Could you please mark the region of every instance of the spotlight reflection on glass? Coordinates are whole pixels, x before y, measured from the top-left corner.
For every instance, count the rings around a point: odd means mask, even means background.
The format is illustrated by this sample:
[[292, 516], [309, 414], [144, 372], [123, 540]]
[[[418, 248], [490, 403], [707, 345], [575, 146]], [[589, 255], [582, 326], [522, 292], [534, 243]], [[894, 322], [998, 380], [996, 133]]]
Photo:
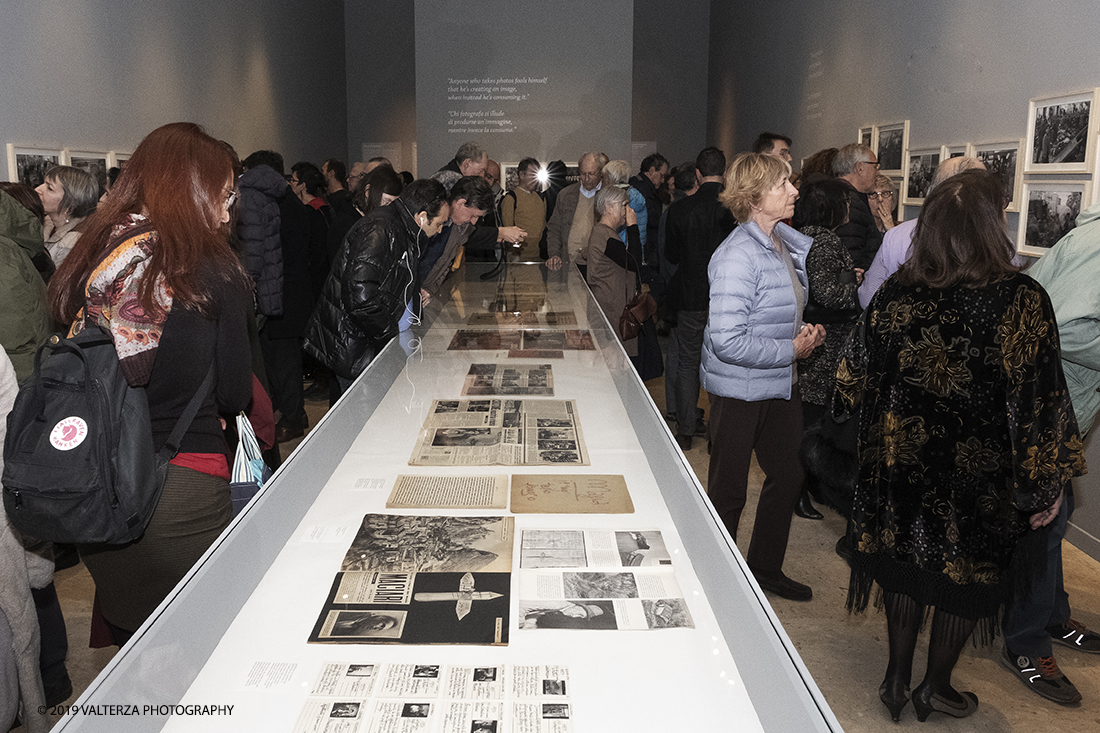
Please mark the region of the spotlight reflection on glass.
[[537, 180], [542, 187], [546, 188], [550, 181], [550, 174], [546, 165], [541, 165], [536, 175]]

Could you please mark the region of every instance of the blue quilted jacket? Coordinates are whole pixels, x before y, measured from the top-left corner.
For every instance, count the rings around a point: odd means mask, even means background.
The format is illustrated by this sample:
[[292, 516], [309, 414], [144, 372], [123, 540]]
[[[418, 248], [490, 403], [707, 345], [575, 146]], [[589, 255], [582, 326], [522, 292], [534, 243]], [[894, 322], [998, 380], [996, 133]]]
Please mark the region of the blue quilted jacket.
[[[709, 393], [750, 401], [790, 397], [794, 354], [793, 340], [801, 323], [788, 269], [769, 238], [755, 222], [750, 221], [737, 227], [715, 251], [708, 265], [710, 292], [708, 321], [705, 329], [700, 374], [702, 385]], [[774, 230], [790, 251], [804, 294], [807, 287], [805, 261], [813, 239], [780, 222]]]

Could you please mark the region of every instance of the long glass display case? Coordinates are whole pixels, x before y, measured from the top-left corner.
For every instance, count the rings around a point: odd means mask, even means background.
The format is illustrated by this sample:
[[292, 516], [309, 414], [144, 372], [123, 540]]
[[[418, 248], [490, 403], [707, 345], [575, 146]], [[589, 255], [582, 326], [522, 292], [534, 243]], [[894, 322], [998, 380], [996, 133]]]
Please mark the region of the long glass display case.
[[[86, 691], [57, 731], [423, 730], [608, 731], [706, 730], [839, 731], [840, 727], [712, 507], [591, 294], [575, 269], [553, 272], [538, 264], [512, 265], [497, 271], [469, 262], [450, 277], [451, 294], [428, 305], [421, 324], [391, 343], [308, 435], [267, 485]], [[364, 515], [381, 513], [514, 516], [516, 543], [524, 530], [660, 530], [693, 627], [609, 630], [521, 628], [518, 549], [514, 552], [507, 645], [315, 644], [308, 641]], [[574, 400], [590, 465], [535, 466], [409, 465], [433, 400], [457, 400], [473, 363], [551, 364], [555, 400]], [[329, 706], [312, 723], [305, 712], [322, 671], [341, 665], [354, 670], [517, 667], [549, 664], [568, 671], [568, 705], [543, 707], [544, 720], [522, 722], [502, 700], [498, 722], [416, 719], [428, 705], [406, 704], [401, 717], [385, 720], [376, 694], [360, 708]], [[635, 511], [621, 514], [513, 514], [500, 510], [386, 510], [386, 502], [397, 476], [472, 476], [539, 473], [622, 475]], [[450, 350], [458, 330], [515, 334], [515, 324], [525, 322], [538, 349], [508, 353], [510, 335], [499, 341], [487, 334], [479, 349]], [[543, 350], [549, 331], [588, 331], [593, 349]]]

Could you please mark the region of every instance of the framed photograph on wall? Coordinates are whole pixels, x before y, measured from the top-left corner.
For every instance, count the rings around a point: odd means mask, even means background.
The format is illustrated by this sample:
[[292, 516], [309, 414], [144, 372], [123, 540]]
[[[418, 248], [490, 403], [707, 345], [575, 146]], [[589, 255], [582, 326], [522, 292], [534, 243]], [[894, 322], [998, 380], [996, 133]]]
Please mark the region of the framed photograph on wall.
[[35, 188], [43, 182], [45, 173], [50, 167], [61, 164], [62, 154], [61, 150], [26, 147], [8, 143], [6, 147], [8, 166], [8, 180], [12, 182], [20, 182]]
[[904, 176], [904, 164], [909, 145], [909, 120], [887, 125], [878, 125], [877, 130], [877, 140], [875, 149], [880, 166], [880, 173], [891, 177]]
[[509, 162], [507, 163], [500, 163], [501, 173], [501, 177], [500, 184], [502, 191], [510, 191], [518, 185], [518, 162]]
[[1041, 256], [1074, 227], [1076, 218], [1082, 209], [1087, 207], [1091, 199], [1091, 181], [1038, 180], [1025, 182], [1022, 187], [1017, 247], [1019, 253], [1035, 257]]
[[969, 144], [959, 144], [957, 145], [944, 145], [941, 149], [941, 161], [956, 157], [961, 157], [967, 155], [970, 148]]
[[877, 129], [875, 125], [865, 127], [861, 127], [858, 131], [857, 142], [865, 145], [869, 147], [873, 150], [877, 150]]
[[1009, 203], [1005, 210], [1012, 212], [1020, 212], [1020, 203], [1022, 179], [1022, 167], [1019, 160], [1019, 153], [1025, 141], [1019, 139], [1007, 141], [971, 144], [969, 155], [983, 162], [988, 170], [1000, 177], [1004, 188], [1004, 195]]
[[1036, 98], [1029, 101], [1029, 108], [1024, 173], [1067, 172], [1091, 172], [1094, 164], [1097, 130], [1096, 102], [1099, 89], [1095, 89], [1053, 97]]
[[930, 187], [937, 168], [941, 160], [942, 148], [911, 149], [906, 156], [904, 187], [904, 196], [903, 203], [907, 206], [918, 206], [922, 205]]
[[95, 178], [102, 192], [106, 190], [108, 163], [109, 154], [105, 152], [74, 151], [68, 148], [64, 148], [62, 158], [63, 164], [84, 170]]

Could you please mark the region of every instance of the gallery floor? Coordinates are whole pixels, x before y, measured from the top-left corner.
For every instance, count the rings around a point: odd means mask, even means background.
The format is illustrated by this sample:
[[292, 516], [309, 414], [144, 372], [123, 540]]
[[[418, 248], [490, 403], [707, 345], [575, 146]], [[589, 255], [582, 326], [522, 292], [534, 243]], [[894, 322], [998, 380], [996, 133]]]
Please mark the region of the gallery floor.
[[[884, 615], [874, 611], [851, 617], [844, 609], [848, 576], [847, 567], [832, 548], [845, 527], [842, 519], [826, 510], [822, 522], [795, 518], [785, 565], [786, 574], [813, 587], [814, 600], [803, 604], [772, 597], [772, 605], [844, 729], [850, 733], [888, 731], [892, 724], [876, 693], [886, 665], [886, 629]], [[972, 690], [980, 699], [980, 710], [972, 717], [961, 721], [938, 714], [928, 720], [943, 731], [1023, 731], [1037, 728], [1072, 733], [1100, 730], [1100, 655], [1086, 655], [1056, 646], [1057, 662], [1083, 694], [1084, 702], [1075, 707], [1063, 707], [1035, 696], [999, 664], [1000, 640], [991, 647], [967, 647], [956, 669], [954, 684], [959, 690]], [[93, 584], [82, 565], [57, 573], [56, 581], [69, 631], [69, 671], [74, 683], [74, 700], [110, 660], [115, 649], [89, 650], [87, 643]], [[1066, 583], [1076, 619], [1100, 630], [1100, 564], [1068, 543], [1064, 550]], [[705, 487], [708, 459], [705, 440], [697, 438], [686, 456]], [[754, 463], [745, 522], [751, 522], [762, 477]], [[664, 407], [663, 379], [646, 383], [657, 406]], [[306, 403], [312, 425], [322, 416], [328, 403]], [[901, 725], [909, 728], [918, 725], [911, 705], [903, 713]], [[918, 650], [913, 679], [919, 680], [923, 672], [922, 650]], [[752, 660], [738, 660], [741, 675], [752, 674]], [[283, 456], [289, 455], [299, 440], [280, 445]], [[751, 532], [742, 530], [740, 546], [746, 551]]]

